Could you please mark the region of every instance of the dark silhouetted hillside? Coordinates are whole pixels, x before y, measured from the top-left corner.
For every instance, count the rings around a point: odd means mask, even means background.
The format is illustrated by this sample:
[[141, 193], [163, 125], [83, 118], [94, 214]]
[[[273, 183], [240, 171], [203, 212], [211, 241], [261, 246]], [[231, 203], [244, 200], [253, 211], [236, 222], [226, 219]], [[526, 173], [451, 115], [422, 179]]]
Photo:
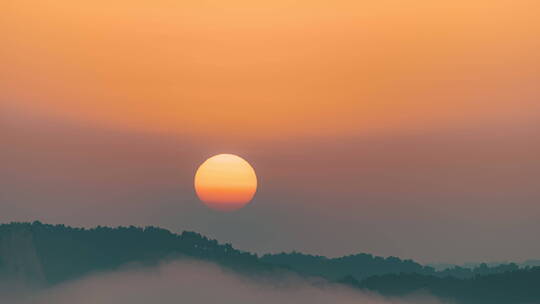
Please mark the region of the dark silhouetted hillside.
[[47, 284], [53, 284], [78, 277], [94, 271], [110, 270], [129, 263], [152, 264], [168, 258], [188, 257], [211, 261], [239, 270], [267, 270], [275, 268], [259, 261], [256, 255], [234, 249], [230, 244], [222, 244], [193, 232], [184, 232], [179, 235], [160, 228], [150, 227], [145, 228], [129, 227], [110, 228], [102, 227], [91, 229], [72, 228], [61, 225], [49, 225], [36, 222], [32, 223], [16, 223], [0, 225], [0, 271], [1, 275]]
[[261, 260], [267, 263], [278, 266], [285, 266], [298, 272], [311, 275], [321, 276], [331, 280], [339, 279], [346, 276], [350, 276], [357, 280], [361, 280], [365, 278], [377, 275], [389, 274], [412, 273], [430, 275], [443, 278], [449, 276], [463, 279], [483, 275], [501, 273], [521, 269], [516, 263], [500, 264], [490, 267], [483, 263], [476, 267], [472, 268], [467, 268], [456, 266], [439, 271], [429, 266], [424, 266], [412, 260], [405, 260], [395, 257], [389, 257], [385, 258], [368, 254], [360, 254], [352, 255], [336, 258], [329, 258], [322, 256], [309, 255], [296, 252], [288, 253], [268, 254], [261, 257]]
[[308, 255], [294, 252], [259, 256], [238, 250], [227, 244], [222, 244], [194, 232], [172, 233], [168, 230], [152, 227], [141, 228], [133, 227], [121, 227], [115, 228], [99, 227], [91, 229], [73, 228], [62, 225], [49, 225], [35, 222], [31, 223], [14, 223], [0, 225], [0, 279], [5, 278], [20, 280], [37, 285], [52, 285], [80, 277], [93, 272], [113, 270], [131, 263], [153, 265], [167, 259], [191, 258], [209, 261], [249, 275], [260, 276], [285, 270], [308, 276], [315, 276], [392, 296], [399, 296], [424, 291], [465, 304], [520, 304], [540, 303], [540, 268], [520, 268], [515, 264], [504, 264], [491, 267], [483, 264], [472, 269], [457, 267], [437, 272], [431, 267], [424, 266], [411, 260], [404, 260], [394, 257], [383, 258], [366, 254], [359, 254], [336, 258]]
[[434, 275], [441, 277], [447, 277], [449, 276], [457, 278], [472, 278], [479, 275], [485, 275], [501, 273], [518, 270], [521, 268], [515, 263], [500, 264], [489, 267], [486, 263], [482, 263], [477, 266], [473, 268], [468, 268], [457, 266], [450, 268], [445, 269], [441, 271], [437, 271]]
[[452, 300], [461, 304], [527, 304], [540, 303], [540, 267], [529, 268], [488, 275], [480, 275], [466, 279], [460, 279], [453, 277], [438, 277], [430, 275], [414, 274], [390, 274], [372, 277], [359, 281], [349, 276], [339, 281], [358, 288], [374, 291], [384, 295], [393, 296], [402, 296], [422, 292], [427, 292], [441, 298]]
[[411, 260], [404, 260], [394, 257], [383, 258], [369, 254], [363, 254], [351, 255], [338, 258], [329, 258], [322, 256], [315, 256], [294, 252], [292, 253], [268, 254], [261, 257], [262, 261], [275, 265], [285, 266], [305, 274], [321, 276], [331, 280], [335, 280], [343, 277], [349, 275], [359, 280], [370, 276], [391, 273], [409, 273], [432, 274], [436, 271], [431, 267], [423, 266]]

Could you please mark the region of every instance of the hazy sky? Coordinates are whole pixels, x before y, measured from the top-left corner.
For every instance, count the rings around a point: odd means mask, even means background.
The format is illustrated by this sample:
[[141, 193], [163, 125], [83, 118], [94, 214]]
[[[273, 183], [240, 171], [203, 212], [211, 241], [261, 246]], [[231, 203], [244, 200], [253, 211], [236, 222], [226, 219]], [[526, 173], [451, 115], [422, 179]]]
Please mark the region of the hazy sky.
[[[74, 225], [158, 225], [175, 231], [194, 230], [258, 253], [297, 250], [333, 256], [361, 252], [412, 258], [422, 261], [520, 260], [540, 257], [537, 233], [540, 229], [540, 11], [539, 1], [468, 0], [448, 1], [317, 1], [97, 1], [77, 2], [65, 0], [41, 1], [9, 0], [0, 2], [0, 205], [0, 222], [33, 220]], [[225, 214], [209, 210], [197, 201], [192, 184], [196, 167], [207, 158], [218, 153], [236, 153], [251, 162], [259, 177], [259, 192], [251, 205], [235, 213]]]

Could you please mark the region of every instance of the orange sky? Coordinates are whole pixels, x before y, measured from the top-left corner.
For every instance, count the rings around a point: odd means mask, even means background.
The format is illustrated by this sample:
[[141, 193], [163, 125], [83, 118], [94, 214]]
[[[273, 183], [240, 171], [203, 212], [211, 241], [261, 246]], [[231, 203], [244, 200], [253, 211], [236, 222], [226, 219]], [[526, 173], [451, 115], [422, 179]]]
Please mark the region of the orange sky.
[[[0, 222], [37, 220], [74, 225], [157, 225], [177, 231], [194, 230], [247, 250], [260, 252], [297, 250], [334, 256], [360, 252], [416, 258], [422, 261], [515, 260], [540, 257], [536, 231], [540, 231], [540, 140], [540, 0], [353, 0], [297, 0], [225, 1], [183, 0], [0, 0]], [[194, 171], [207, 158], [218, 153], [233, 153], [245, 158], [255, 168], [259, 183], [254, 201], [235, 213], [213, 214], [197, 199], [193, 186]]]
[[169, 132], [218, 138], [229, 137], [263, 138], [305, 135], [328, 135], [438, 127], [479, 123], [491, 120], [519, 120], [540, 108], [538, 101], [531, 98], [539, 77], [540, 25], [538, 1], [430, 1], [410, 0], [405, 7], [402, 1], [180, 1], [80, 1], [60, 0], [43, 1], [10, 0], [0, 3], [0, 35], [3, 41], [0, 53], [0, 86], [3, 104], [24, 112], [37, 112], [67, 119], [123, 128]]

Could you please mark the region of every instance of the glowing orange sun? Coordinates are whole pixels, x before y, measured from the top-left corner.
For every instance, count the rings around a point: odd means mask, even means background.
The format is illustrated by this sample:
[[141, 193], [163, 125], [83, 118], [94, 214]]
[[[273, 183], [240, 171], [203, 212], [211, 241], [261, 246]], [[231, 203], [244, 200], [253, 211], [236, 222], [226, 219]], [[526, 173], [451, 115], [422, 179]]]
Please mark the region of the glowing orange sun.
[[231, 211], [239, 209], [248, 204], [254, 196], [257, 188], [257, 178], [254, 170], [250, 164], [241, 157], [231, 154], [220, 154], [207, 159], [204, 163], [200, 165], [195, 175], [194, 185], [197, 195], [201, 201], [214, 210], [225, 211]]

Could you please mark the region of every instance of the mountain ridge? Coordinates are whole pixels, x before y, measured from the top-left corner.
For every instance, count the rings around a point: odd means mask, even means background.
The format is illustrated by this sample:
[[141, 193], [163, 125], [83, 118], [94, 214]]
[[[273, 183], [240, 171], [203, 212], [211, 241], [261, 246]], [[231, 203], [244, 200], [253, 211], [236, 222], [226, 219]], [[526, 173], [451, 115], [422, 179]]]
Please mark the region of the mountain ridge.
[[[165, 229], [150, 226], [142, 228], [133, 226], [112, 228], [99, 226], [90, 229], [46, 224], [37, 221], [32, 223], [20, 223], [0, 224], [0, 279], [4, 278], [19, 280], [46, 287], [82, 277], [94, 272], [113, 271], [130, 264], [155, 265], [165, 260], [189, 258], [211, 262], [249, 276], [266, 276], [283, 273], [293, 273], [308, 277], [320, 277], [329, 281], [390, 296], [413, 294], [419, 291], [425, 290], [437, 296], [468, 304], [491, 303], [540, 303], [540, 296], [531, 282], [540, 282], [540, 267], [520, 268], [514, 263], [490, 267], [485, 264], [473, 269], [457, 268], [437, 272], [431, 267], [422, 265], [412, 260], [403, 260], [393, 256], [384, 258], [363, 253], [335, 258], [304, 254], [299, 252], [259, 255], [236, 249], [229, 243], [224, 244], [195, 232], [187, 231], [177, 234]], [[517, 286], [514, 281], [522, 283]], [[505, 285], [513, 287], [504, 289]]]

